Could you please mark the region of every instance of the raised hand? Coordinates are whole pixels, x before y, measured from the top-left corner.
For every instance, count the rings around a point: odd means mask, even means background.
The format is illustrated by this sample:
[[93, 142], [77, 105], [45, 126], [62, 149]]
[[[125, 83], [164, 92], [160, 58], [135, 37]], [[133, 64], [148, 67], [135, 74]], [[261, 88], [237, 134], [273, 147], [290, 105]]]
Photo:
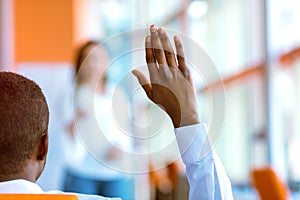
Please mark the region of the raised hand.
[[153, 24], [150, 28], [151, 35], [146, 37], [145, 44], [146, 60], [149, 72], [150, 80], [147, 79], [144, 74], [137, 70], [133, 70], [133, 74], [134, 74], [145, 91], [149, 99], [160, 106], [165, 110], [170, 117], [175, 128], [199, 123], [196, 99], [195, 90], [190, 71], [185, 60], [183, 46], [179, 38], [175, 35], [174, 39], [176, 50], [176, 56], [168, 36], [163, 28], [157, 29]]

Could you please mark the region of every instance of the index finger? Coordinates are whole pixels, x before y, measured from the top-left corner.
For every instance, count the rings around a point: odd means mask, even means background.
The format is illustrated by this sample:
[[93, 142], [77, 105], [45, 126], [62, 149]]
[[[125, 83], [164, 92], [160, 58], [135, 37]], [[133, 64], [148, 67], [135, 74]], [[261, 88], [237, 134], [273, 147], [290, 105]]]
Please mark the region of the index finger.
[[146, 60], [149, 73], [150, 79], [151, 80], [154, 78], [152, 77], [156, 75], [155, 74], [158, 70], [158, 68], [153, 54], [151, 42], [151, 38], [150, 36], [146, 36], [145, 41], [145, 46]]

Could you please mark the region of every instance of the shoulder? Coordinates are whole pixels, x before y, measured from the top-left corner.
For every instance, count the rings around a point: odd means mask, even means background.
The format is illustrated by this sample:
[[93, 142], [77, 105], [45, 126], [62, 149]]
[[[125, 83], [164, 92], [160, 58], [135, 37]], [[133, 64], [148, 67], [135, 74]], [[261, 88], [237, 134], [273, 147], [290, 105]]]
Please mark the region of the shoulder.
[[45, 193], [52, 194], [66, 194], [75, 195], [77, 196], [79, 200], [122, 200], [119, 198], [109, 198], [96, 195], [91, 195], [76, 193], [71, 193], [59, 191], [53, 190], [55, 191], [49, 191]]
[[80, 194], [75, 194], [77, 195], [79, 200], [122, 200], [119, 198], [109, 198], [96, 195], [92, 195]]

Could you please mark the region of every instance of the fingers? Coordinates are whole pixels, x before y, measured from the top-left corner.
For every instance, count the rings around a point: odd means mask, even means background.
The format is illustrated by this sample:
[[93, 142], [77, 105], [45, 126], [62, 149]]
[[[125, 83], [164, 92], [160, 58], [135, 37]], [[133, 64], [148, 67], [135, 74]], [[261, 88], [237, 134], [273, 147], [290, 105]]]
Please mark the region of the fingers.
[[136, 76], [139, 82], [139, 83], [143, 88], [146, 94], [150, 100], [153, 100], [152, 87], [150, 82], [145, 76], [143, 73], [137, 70], [133, 70], [132, 72], [134, 76]]
[[146, 60], [149, 73], [150, 77], [150, 79], [151, 81], [154, 75], [155, 77], [155, 75], [158, 70], [158, 68], [156, 64], [155, 58], [153, 53], [151, 41], [151, 37], [149, 36], [147, 36], [145, 40], [145, 46]]
[[182, 43], [178, 37], [179, 36], [175, 36], [174, 39], [176, 50], [177, 58], [178, 62], [178, 66], [180, 70], [181, 70], [183, 74], [186, 78], [190, 78], [190, 71], [187, 65], [185, 60], [185, 56], [183, 47]]
[[[150, 79], [151, 81], [156, 74], [156, 72], [160, 71], [164, 73], [169, 73], [168, 68], [169, 67], [173, 68], [178, 66], [178, 67], [183, 74], [186, 79], [191, 80], [190, 71], [186, 63], [185, 58], [184, 51], [182, 43], [178, 37], [179, 36], [175, 36], [174, 39], [176, 50], [177, 62], [176, 60], [173, 48], [170, 41], [168, 36], [163, 28], [158, 29], [152, 24], [150, 27], [151, 36], [147, 36], [145, 45], [146, 47], [146, 58], [150, 75]], [[158, 63], [159, 67], [155, 64]]]
[[159, 35], [157, 31], [157, 28], [153, 25], [151, 25], [150, 28], [151, 37], [151, 41], [152, 47], [154, 51], [154, 56], [157, 61], [159, 65], [159, 67], [163, 66], [167, 66], [167, 63], [163, 47], [162, 46], [161, 41]]
[[174, 51], [168, 36], [164, 29], [162, 27], [158, 29], [158, 33], [159, 33], [162, 46], [164, 50], [165, 55], [167, 63], [169, 67], [176, 67], [177, 65], [175, 56]]

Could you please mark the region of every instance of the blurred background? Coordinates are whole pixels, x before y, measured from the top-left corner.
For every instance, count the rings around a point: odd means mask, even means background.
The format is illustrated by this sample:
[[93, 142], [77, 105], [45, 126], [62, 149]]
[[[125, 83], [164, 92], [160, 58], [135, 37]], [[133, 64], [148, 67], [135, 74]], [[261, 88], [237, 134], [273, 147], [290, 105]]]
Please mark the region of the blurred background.
[[[206, 51], [220, 74], [222, 80], [206, 77], [207, 85], [197, 84], [198, 95], [202, 121], [207, 121], [212, 108], [218, 114], [218, 103], [225, 106], [225, 120], [215, 146], [218, 153], [232, 182], [235, 199], [259, 199], [254, 189], [251, 173], [253, 169], [271, 166], [281, 180], [287, 184], [296, 199], [300, 188], [300, 102], [300, 1], [296, 0], [161, 0], [14, 0], [0, 0], [0, 70], [13, 71], [23, 74], [39, 83], [43, 89], [48, 100], [51, 113], [49, 134], [51, 143], [49, 158], [54, 166], [48, 165], [49, 176], [41, 180], [41, 185], [46, 189], [62, 189], [65, 163], [70, 154], [64, 148], [68, 142], [67, 126], [72, 115], [70, 106], [73, 87], [73, 68], [76, 49], [80, 44], [89, 39], [104, 40], [125, 31], [146, 27], [153, 24], [177, 31], [187, 36]], [[109, 81], [116, 84], [129, 71], [133, 68], [139, 59], [143, 61], [143, 57], [128, 56], [115, 62], [108, 75]], [[145, 174], [134, 175], [136, 199], [149, 199], [153, 197], [152, 178]], [[123, 49], [133, 48], [138, 40], [142, 45], [145, 35], [136, 35], [133, 39], [125, 35], [121, 36], [107, 47], [110, 54], [117, 54]], [[136, 82], [128, 80], [121, 85], [125, 93], [131, 89]], [[141, 100], [135, 100], [139, 103], [130, 106], [142, 109], [132, 113], [143, 112], [150, 105], [140, 105]], [[197, 57], [197, 52], [185, 47], [191, 51]], [[211, 98], [215, 99], [211, 109]], [[224, 92], [226, 99], [222, 98]]]

